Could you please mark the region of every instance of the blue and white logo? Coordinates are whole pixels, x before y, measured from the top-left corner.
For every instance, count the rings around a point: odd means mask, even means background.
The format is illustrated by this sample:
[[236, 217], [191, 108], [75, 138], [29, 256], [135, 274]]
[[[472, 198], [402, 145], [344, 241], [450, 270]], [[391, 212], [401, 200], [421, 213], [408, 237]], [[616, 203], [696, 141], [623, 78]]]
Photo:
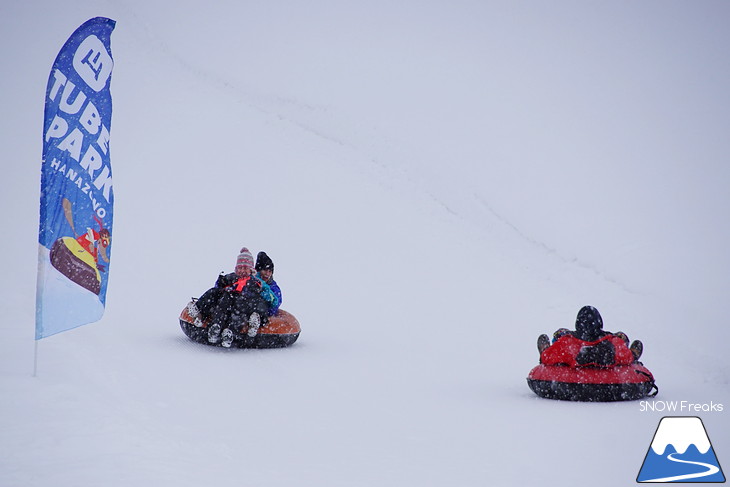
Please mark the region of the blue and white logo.
[[722, 483], [726, 480], [704, 426], [700, 417], [664, 417], [660, 422], [637, 478], [637, 482], [667, 483], [675, 482]]

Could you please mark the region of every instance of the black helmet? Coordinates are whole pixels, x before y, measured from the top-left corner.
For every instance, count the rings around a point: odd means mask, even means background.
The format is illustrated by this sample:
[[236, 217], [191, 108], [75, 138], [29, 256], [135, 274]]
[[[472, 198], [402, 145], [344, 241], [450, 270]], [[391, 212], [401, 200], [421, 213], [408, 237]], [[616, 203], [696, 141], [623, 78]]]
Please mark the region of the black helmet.
[[584, 306], [579, 312], [577, 316], [575, 325], [577, 338], [588, 341], [592, 341], [596, 340], [605, 334], [602, 332], [603, 324], [602, 318], [597, 309], [591, 306]]

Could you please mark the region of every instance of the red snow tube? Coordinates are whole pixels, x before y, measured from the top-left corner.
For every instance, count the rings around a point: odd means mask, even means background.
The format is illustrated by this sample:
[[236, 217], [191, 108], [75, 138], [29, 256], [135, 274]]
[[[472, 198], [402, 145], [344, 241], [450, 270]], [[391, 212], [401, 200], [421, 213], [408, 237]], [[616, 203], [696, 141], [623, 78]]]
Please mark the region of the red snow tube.
[[635, 360], [631, 351], [621, 337], [609, 335], [593, 342], [584, 341], [566, 334], [542, 352], [539, 365], [532, 369], [527, 378], [528, 385], [538, 396], [553, 399], [576, 401], [614, 401], [633, 400], [656, 395], [658, 391], [653, 375], [642, 363]]

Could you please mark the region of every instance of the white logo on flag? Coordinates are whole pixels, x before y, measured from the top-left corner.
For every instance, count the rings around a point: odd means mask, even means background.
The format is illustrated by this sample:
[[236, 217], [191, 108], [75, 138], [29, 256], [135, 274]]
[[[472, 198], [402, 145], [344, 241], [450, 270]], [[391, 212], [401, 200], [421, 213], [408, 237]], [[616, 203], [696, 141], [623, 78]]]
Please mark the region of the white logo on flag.
[[102, 42], [96, 36], [92, 35], [83, 40], [75, 52], [73, 59], [73, 65], [75, 70], [88, 86], [97, 92], [101, 91], [105, 86], [112, 72], [113, 65], [113, 61]]

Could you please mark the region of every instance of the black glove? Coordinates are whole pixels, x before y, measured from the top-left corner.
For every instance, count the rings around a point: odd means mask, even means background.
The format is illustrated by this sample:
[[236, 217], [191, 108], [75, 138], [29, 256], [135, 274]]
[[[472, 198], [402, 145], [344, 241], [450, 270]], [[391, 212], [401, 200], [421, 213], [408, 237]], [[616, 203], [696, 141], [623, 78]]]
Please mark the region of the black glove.
[[230, 285], [229, 279], [227, 277], [224, 273], [221, 273], [218, 277], [215, 285], [219, 288], [224, 288]]

